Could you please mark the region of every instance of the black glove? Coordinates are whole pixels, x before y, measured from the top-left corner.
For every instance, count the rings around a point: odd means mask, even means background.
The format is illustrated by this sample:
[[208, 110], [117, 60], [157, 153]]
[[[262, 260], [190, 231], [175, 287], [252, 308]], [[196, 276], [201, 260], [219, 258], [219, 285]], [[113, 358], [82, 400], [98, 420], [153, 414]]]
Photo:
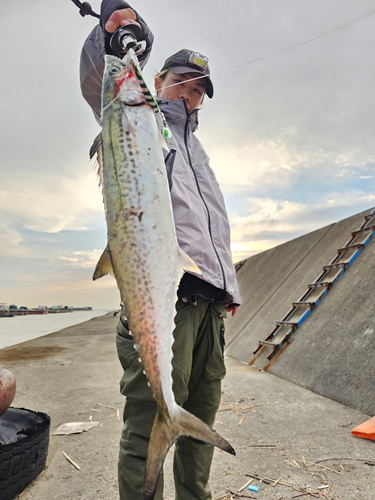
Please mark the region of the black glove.
[[114, 52], [110, 44], [110, 40], [113, 34], [106, 31], [105, 26], [111, 15], [117, 10], [130, 8], [136, 13], [136, 20], [141, 26], [141, 33], [138, 41], [146, 41], [146, 49], [139, 57], [139, 61], [144, 60], [150, 54], [154, 39], [152, 32], [143, 19], [128, 3], [123, 0], [103, 0], [101, 5], [100, 20], [100, 25], [105, 36], [105, 49], [107, 54], [113, 55], [121, 58], [123, 54], [116, 52]]

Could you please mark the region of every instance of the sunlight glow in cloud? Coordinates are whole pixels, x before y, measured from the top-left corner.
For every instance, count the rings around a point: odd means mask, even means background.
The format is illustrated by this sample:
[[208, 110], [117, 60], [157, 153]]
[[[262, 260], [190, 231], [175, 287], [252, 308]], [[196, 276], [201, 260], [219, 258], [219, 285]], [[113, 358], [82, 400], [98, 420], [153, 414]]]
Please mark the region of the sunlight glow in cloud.
[[313, 206], [300, 203], [294, 203], [286, 200], [281, 202], [277, 200], [260, 198], [247, 198], [248, 215], [235, 216], [231, 218], [231, 225], [232, 249], [234, 262], [238, 261], [312, 231], [336, 221], [331, 211], [340, 208], [348, 208], [352, 214], [359, 212], [359, 206], [362, 208], [375, 206], [375, 194], [367, 194], [357, 190], [352, 190], [345, 193], [332, 193], [318, 204]]
[[74, 251], [70, 256], [64, 255], [60, 256], [59, 259], [67, 263], [67, 265], [73, 268], [94, 269], [100, 257], [104, 250], [93, 250], [91, 251]]
[[70, 178], [56, 176], [48, 177], [38, 174], [30, 174], [20, 188], [19, 184], [12, 182], [9, 178], [4, 180], [3, 185], [7, 188], [0, 191], [0, 210], [2, 214], [2, 223], [9, 227], [14, 223], [21, 223], [25, 228], [35, 231], [50, 233], [56, 233], [63, 230], [85, 230], [87, 213], [94, 211], [99, 213], [104, 211], [102, 200], [95, 173], [86, 170], [86, 172]]

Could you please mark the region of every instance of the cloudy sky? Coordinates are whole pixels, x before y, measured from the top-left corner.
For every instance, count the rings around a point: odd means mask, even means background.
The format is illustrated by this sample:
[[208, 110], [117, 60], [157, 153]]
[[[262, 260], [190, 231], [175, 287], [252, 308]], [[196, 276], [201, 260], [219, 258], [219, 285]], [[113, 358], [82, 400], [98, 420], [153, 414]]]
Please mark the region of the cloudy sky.
[[[212, 101], [207, 98], [201, 113], [198, 135], [208, 153], [225, 197], [232, 226], [233, 256], [236, 261], [361, 211], [375, 206], [375, 101], [374, 97], [375, 77], [375, 13], [329, 35], [275, 56], [252, 62], [334, 30], [374, 11], [372, 0], [237, 0], [231, 3], [221, 0], [158, 0], [138, 0], [133, 5], [146, 20], [155, 34], [155, 46], [144, 76], [150, 85], [165, 58], [181, 48], [193, 48], [209, 56], [215, 95]], [[93, 165], [88, 162], [88, 150], [99, 129], [88, 106], [80, 95], [78, 76], [80, 50], [85, 38], [96, 23], [94, 18], [82, 18], [71, 0], [18, 0], [1, 6], [0, 35], [2, 39], [0, 112], [0, 302], [32, 306], [47, 304], [91, 305], [95, 307], [118, 307], [119, 297], [113, 278], [107, 277], [93, 283], [91, 276], [97, 260], [106, 244], [104, 211]], [[91, 0], [92, 7], [99, 12], [100, 0]]]

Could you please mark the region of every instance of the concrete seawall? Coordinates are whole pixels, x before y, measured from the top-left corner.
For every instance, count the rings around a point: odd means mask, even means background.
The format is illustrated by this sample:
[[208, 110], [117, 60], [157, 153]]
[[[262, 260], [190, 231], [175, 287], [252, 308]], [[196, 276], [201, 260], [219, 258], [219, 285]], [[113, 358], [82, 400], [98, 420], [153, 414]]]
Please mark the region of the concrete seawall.
[[[322, 302], [295, 332], [292, 343], [270, 368], [270, 372], [326, 396], [370, 414], [375, 414], [375, 374], [374, 370], [375, 344], [374, 340], [375, 322], [375, 257], [375, 244], [372, 240], [332, 288]], [[370, 213], [371, 209], [298, 238], [248, 259], [238, 271], [238, 277], [244, 304], [235, 318], [227, 322], [227, 354], [235, 358], [247, 362], [251, 360], [260, 340], [264, 340], [291, 308], [293, 302], [298, 301], [308, 287], [337, 254], [337, 250], [345, 245], [351, 235], [364, 221], [364, 216]]]

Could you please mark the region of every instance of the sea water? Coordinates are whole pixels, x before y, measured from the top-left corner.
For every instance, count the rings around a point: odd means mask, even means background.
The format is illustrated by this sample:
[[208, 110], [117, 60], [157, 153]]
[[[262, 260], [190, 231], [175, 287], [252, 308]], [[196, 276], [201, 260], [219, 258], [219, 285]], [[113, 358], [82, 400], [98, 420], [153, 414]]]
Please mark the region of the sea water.
[[4, 317], [0, 318], [0, 349], [9, 346], [40, 337], [41, 336], [87, 321], [92, 318], [104, 315], [112, 310], [107, 309], [95, 309], [91, 311], [77, 311], [65, 313], [55, 313], [36, 315], [15, 316], [8, 318]]

